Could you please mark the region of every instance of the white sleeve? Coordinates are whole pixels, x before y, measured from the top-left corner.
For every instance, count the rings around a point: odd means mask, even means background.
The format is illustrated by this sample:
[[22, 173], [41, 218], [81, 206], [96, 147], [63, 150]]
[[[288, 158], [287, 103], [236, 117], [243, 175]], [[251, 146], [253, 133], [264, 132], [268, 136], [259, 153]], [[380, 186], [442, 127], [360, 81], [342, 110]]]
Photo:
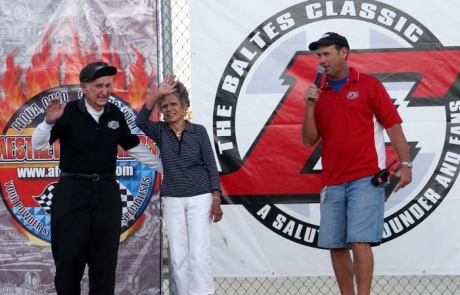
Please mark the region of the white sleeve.
[[138, 161], [150, 167], [160, 173], [163, 173], [163, 169], [160, 157], [158, 155], [154, 155], [144, 144], [140, 143], [136, 146], [126, 151], [128, 154]]
[[50, 137], [50, 132], [54, 124], [49, 124], [44, 121], [38, 125], [32, 135], [32, 148], [35, 149], [40, 150], [44, 150], [49, 149], [50, 145], [49, 141]]

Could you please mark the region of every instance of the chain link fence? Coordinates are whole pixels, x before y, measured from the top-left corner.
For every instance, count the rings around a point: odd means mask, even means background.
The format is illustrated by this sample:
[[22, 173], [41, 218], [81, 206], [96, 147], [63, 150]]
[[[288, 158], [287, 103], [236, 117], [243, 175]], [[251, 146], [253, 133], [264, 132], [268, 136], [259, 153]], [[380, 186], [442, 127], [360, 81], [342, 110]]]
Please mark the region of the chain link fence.
[[[189, 0], [161, 0], [161, 22], [162, 46], [161, 50], [162, 60], [161, 71], [163, 75], [171, 73], [175, 73], [188, 89], [191, 90], [191, 62], [190, 39]], [[340, 294], [335, 277], [317, 276], [319, 277], [279, 277], [215, 278], [215, 294], [222, 295], [233, 295], [238, 294], [259, 295], [276, 294], [287, 295], [302, 294], [325, 295]], [[460, 295], [460, 276], [432, 276], [426, 275], [418, 276], [407, 276], [374, 276], [372, 294], [385, 295]], [[163, 263], [164, 269], [163, 278], [163, 295], [177, 295], [170, 287], [168, 260], [167, 232], [163, 226], [164, 245], [163, 250]], [[192, 107], [188, 112], [189, 119], [192, 119]]]

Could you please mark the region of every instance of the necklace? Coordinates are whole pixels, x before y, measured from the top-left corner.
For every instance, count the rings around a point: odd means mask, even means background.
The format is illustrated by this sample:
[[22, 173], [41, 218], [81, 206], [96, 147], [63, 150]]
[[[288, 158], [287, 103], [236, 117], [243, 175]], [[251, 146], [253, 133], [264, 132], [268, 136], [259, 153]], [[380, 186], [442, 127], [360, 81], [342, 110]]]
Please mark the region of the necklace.
[[176, 137], [180, 137], [182, 132], [185, 128], [181, 129], [180, 131], [176, 132], [175, 131]]

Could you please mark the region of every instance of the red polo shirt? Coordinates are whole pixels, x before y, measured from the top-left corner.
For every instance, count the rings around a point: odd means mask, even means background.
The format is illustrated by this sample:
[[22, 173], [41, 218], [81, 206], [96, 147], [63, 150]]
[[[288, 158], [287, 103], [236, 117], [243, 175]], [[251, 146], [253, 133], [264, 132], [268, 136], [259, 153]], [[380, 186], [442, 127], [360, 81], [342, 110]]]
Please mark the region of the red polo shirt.
[[385, 144], [383, 130], [403, 122], [382, 83], [375, 77], [358, 72], [351, 67], [349, 79], [337, 93], [326, 81], [321, 86], [322, 91], [315, 107], [315, 123], [322, 141], [322, 185], [333, 185], [351, 181], [375, 174], [385, 167]]

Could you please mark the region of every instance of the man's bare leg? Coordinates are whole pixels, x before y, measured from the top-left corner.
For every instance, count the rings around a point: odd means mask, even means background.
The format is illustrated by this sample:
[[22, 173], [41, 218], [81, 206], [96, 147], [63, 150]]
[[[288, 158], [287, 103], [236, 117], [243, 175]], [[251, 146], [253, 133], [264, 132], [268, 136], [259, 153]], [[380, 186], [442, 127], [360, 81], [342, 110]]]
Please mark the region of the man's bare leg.
[[374, 262], [373, 253], [369, 243], [351, 243], [351, 246], [353, 254], [353, 266], [357, 284], [358, 295], [370, 295], [370, 290], [371, 290], [373, 274]]
[[354, 295], [354, 281], [353, 283], [354, 271], [353, 264], [349, 250], [345, 248], [341, 248], [339, 249], [331, 249], [330, 251], [332, 263], [335, 274], [339, 287], [340, 291], [342, 295]]

